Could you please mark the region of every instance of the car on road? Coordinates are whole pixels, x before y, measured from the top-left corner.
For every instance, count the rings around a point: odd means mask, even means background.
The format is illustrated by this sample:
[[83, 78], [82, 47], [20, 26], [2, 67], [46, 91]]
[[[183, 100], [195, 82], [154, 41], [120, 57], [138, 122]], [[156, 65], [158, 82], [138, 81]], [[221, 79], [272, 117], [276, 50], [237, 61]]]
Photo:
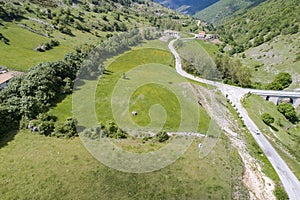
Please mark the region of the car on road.
[[260, 135], [260, 131], [257, 129], [256, 128], [255, 133], [258, 135]]

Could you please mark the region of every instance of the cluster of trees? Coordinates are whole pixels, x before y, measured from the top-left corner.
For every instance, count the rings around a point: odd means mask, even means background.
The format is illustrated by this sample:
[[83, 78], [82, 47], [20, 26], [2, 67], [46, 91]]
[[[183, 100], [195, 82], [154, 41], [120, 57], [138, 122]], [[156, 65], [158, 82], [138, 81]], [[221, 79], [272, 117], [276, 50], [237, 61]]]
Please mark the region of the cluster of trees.
[[226, 83], [228, 84], [237, 85], [243, 87], [252, 87], [251, 77], [251, 70], [246, 67], [242, 66], [241, 62], [238, 60], [234, 60], [225, 55], [218, 55], [215, 60], [216, 65], [219, 73], [219, 77]]
[[85, 129], [83, 133], [85, 137], [87, 137], [94, 140], [99, 139], [104, 137], [118, 139], [126, 139], [128, 136], [128, 134], [123, 130], [118, 127], [116, 123], [112, 121], [109, 121], [105, 123], [107, 124], [102, 123], [97, 127], [95, 128]]
[[29, 121], [25, 118], [22, 119], [20, 124], [20, 128], [29, 128], [33, 132], [37, 131], [39, 133], [46, 136], [64, 137], [69, 138], [73, 137], [78, 136], [77, 130], [76, 127], [77, 122], [75, 118], [70, 117], [65, 120], [65, 122], [57, 122], [57, 117], [56, 117], [47, 113], [40, 113], [37, 118], [37, 119]]
[[292, 77], [289, 73], [285, 72], [279, 72], [281, 73], [277, 74], [272, 82], [266, 86], [266, 89], [273, 90], [282, 90], [288, 87], [289, 87], [289, 86], [292, 82]]
[[[215, 61], [218, 71], [218, 75], [220, 79], [224, 80], [224, 82], [228, 84], [237, 85], [243, 87], [262, 89], [275, 90], [282, 90], [288, 87], [289, 87], [292, 82], [292, 77], [289, 73], [285, 72], [281, 72], [277, 74], [272, 82], [268, 84], [264, 85], [263, 84], [258, 82], [254, 83], [253, 84], [251, 80], [252, 76], [250, 69], [242, 65], [240, 61], [231, 59], [229, 56], [220, 54], [216, 57]], [[191, 72], [197, 74], [197, 70], [192, 68], [190, 68]]]
[[287, 103], [281, 103], [277, 106], [277, 110], [284, 115], [286, 119], [293, 123], [297, 123], [298, 121], [297, 113], [295, 109], [292, 105], [293, 104]]
[[156, 38], [155, 36], [160, 36], [159, 32], [155, 29], [146, 29], [141, 31], [138, 29], [133, 29], [127, 32], [114, 35], [110, 37], [99, 46], [90, 53], [89, 58], [82, 63], [82, 67], [80, 69], [79, 77], [85, 79], [89, 79], [97, 77], [104, 72], [103, 61], [109, 58], [129, 50], [130, 47], [135, 46], [141, 43], [143, 39]]
[[42, 63], [30, 69], [27, 73], [15, 78], [10, 81], [9, 85], [0, 91], [0, 124], [5, 124], [5, 126], [0, 126], [0, 133], [6, 132], [15, 129], [19, 128], [19, 122], [22, 118], [27, 120], [34, 119], [40, 114], [47, 112], [50, 107], [53, 106], [60, 97], [72, 92], [73, 84], [72, 80], [75, 79], [77, 71], [80, 67], [83, 60], [91, 49], [91, 46], [85, 46], [73, 53], [67, 54], [62, 61]]
[[[287, 103], [281, 103], [277, 105], [277, 109], [280, 113], [284, 115], [286, 119], [293, 123], [297, 123], [299, 120], [297, 116], [297, 113], [295, 109], [292, 105], [293, 104]], [[261, 116], [262, 121], [269, 126], [275, 122], [275, 119], [271, 114], [267, 113], [263, 113]], [[279, 119], [278, 124], [279, 126], [283, 126], [282, 125]]]

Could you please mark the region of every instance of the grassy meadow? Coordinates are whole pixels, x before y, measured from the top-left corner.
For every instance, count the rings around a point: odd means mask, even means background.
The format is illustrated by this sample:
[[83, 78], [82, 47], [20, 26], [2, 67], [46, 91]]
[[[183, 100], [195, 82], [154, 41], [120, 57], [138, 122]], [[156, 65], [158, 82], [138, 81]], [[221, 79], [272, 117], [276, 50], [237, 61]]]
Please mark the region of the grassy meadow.
[[230, 199], [232, 194], [232, 185], [237, 185], [241, 187], [239, 192], [245, 192], [239, 184], [238, 180], [242, 173], [242, 166], [236, 151], [231, 149], [227, 139], [224, 137], [221, 138], [211, 153], [205, 159], [199, 159], [198, 148], [198, 143], [202, 141], [196, 140], [182, 157], [170, 166], [155, 172], [139, 174], [124, 173], [107, 167], [103, 165], [92, 157], [83, 146], [79, 138], [75, 138], [70, 140], [47, 137], [31, 133], [27, 131], [20, 131], [15, 135], [13, 139], [6, 144], [1, 143], [0, 154], [0, 191], [1, 199], [142, 199]]
[[[199, 144], [203, 142], [203, 138], [196, 138], [192, 144], [182, 156], [175, 162], [167, 167], [154, 172], [138, 174], [121, 172], [105, 166], [95, 159], [87, 150], [79, 138], [67, 139], [43, 136], [26, 130], [8, 133], [0, 141], [0, 193], [1, 199], [230, 199], [234, 197], [247, 198], [247, 191], [243, 185], [242, 180], [243, 167], [237, 151], [232, 148], [227, 138], [222, 134], [212, 151], [204, 158], [200, 159]], [[163, 49], [143, 48], [137, 48], [125, 53], [116, 58], [108, 60], [107, 73], [102, 76], [96, 88], [95, 101], [96, 113], [99, 121], [113, 120], [110, 101], [114, 87], [123, 74], [137, 66], [155, 63], [167, 66], [176, 73], [173, 68], [174, 60], [171, 53]], [[135, 109], [139, 109], [143, 118], [137, 119], [137, 123], [146, 124], [149, 120], [143, 106], [147, 108], [156, 103], [162, 104], [172, 117], [168, 122], [170, 127], [176, 126], [178, 122], [178, 101], [169, 90], [155, 84], [147, 84], [135, 90], [130, 100], [130, 106]], [[165, 145], [152, 140], [144, 141], [130, 137], [125, 140], [114, 142], [127, 151], [138, 153], [153, 151]], [[58, 117], [58, 121], [63, 121], [73, 114], [72, 103], [73, 96], [69, 95], [48, 112]], [[204, 133], [208, 128], [210, 119], [205, 110], [199, 107], [199, 131]], [[150, 94], [155, 95], [142, 99], [141, 95]], [[162, 47], [166, 48], [166, 43], [161, 43]], [[96, 80], [86, 84], [95, 84]]]
[[[127, 53], [119, 57], [109, 65], [107, 69], [109, 73], [104, 74], [100, 79], [95, 96], [96, 107], [95, 105], [98, 120], [104, 122], [108, 121], [113, 119], [111, 108], [111, 101], [112, 93], [117, 82], [122, 76], [122, 74], [140, 65], [151, 63], [158, 63], [172, 67], [174, 61], [171, 53], [164, 50], [148, 48], [142, 48]], [[145, 125], [149, 123], [148, 110], [151, 106], [158, 103], [164, 105], [164, 107], [171, 116], [168, 115], [169, 119], [167, 126], [166, 124], [167, 129], [174, 131], [179, 126], [180, 118], [180, 108], [176, 102], [177, 100], [169, 91], [160, 86], [148, 85], [136, 90], [131, 99], [131, 110], [137, 109], [141, 115], [141, 117], [138, 115], [134, 120], [141, 125]], [[202, 132], [206, 132], [209, 125], [210, 118], [209, 117], [203, 108], [199, 108], [200, 119], [198, 129]], [[149, 95], [148, 99], [138, 98], [140, 96], [145, 96], [152, 93], [154, 96]], [[146, 73], [140, 76], [141, 79], [148, 74]], [[133, 105], [132, 102], [138, 102]], [[175, 76], [179, 76], [174, 72]], [[168, 77], [165, 78], [169, 81]]]
[[45, 52], [34, 51], [34, 48], [43, 43], [50, 42], [51, 39], [38, 35], [27, 30], [22, 28], [15, 24], [11, 24], [7, 23], [4, 27], [0, 26], [0, 32], [4, 35], [10, 40], [9, 45], [0, 44], [0, 52], [1, 56], [0, 61], [0, 65], [5, 66], [11, 69], [22, 71], [28, 70], [29, 68], [38, 64], [41, 62], [61, 60], [67, 52], [71, 52], [71, 48], [65, 44], [62, 43], [61, 45], [50, 50]]

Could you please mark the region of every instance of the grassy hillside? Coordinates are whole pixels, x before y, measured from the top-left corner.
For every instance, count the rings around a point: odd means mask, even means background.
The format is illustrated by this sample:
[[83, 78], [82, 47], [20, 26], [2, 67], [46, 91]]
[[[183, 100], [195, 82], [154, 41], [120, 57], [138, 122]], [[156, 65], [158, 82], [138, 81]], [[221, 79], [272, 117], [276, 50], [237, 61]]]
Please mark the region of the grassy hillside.
[[248, 66], [252, 73], [252, 81], [254, 82], [269, 83], [274, 79], [275, 75], [282, 71], [287, 72], [292, 75], [293, 82], [288, 89], [295, 90], [299, 90], [300, 84], [300, 69], [299, 67], [300, 63], [299, 54], [300, 46], [300, 42], [298, 38], [300, 37], [300, 33], [288, 36], [282, 35], [278, 36], [270, 41], [259, 46], [252, 48], [248, 49], [243, 53], [239, 54], [240, 58], [243, 62], [244, 65]]
[[[4, 146], [0, 143], [0, 182], [1, 186], [0, 189], [1, 199], [119, 199], [196, 199], [200, 197], [203, 199], [230, 199], [234, 196], [246, 197], [246, 193], [239, 179], [242, 174], [242, 164], [238, 157], [238, 153], [234, 150], [230, 149], [228, 140], [224, 137], [221, 138], [211, 154], [204, 159], [200, 160], [197, 146], [200, 140], [194, 142], [183, 156], [176, 162], [170, 166], [155, 172], [139, 174], [125, 173], [109, 168], [105, 166], [93, 158], [87, 151], [78, 138], [71, 140], [45, 137], [40, 135], [32, 134], [26, 131], [20, 131], [8, 145]], [[238, 191], [232, 191], [235, 186], [241, 189]]]
[[240, 67], [247, 67], [251, 72], [251, 80], [255, 87], [258, 85], [270, 83], [273, 79], [275, 75], [281, 72], [287, 72], [291, 74], [293, 79], [293, 82], [288, 89], [296, 90], [299, 86], [299, 73], [298, 66], [300, 61], [299, 54], [300, 49], [299, 40], [299, 23], [300, 19], [298, 14], [300, 11], [300, 6], [297, 0], [288, 1], [270, 0], [261, 3], [248, 9], [245, 9], [237, 14], [227, 18], [224, 18], [223, 23], [216, 28], [218, 32], [225, 43], [220, 49], [231, 55], [235, 55], [233, 59], [239, 59], [241, 62]]
[[[152, 26], [163, 28], [181, 28], [182, 21], [188, 19], [180, 16], [173, 11], [158, 5], [150, 1], [114, 1], [110, 0], [96, 1], [33, 1], [35, 0], [21, 2], [16, 0], [7, 2], [1, 0], [0, 3], [0, 64], [9, 68], [24, 71], [40, 62], [49, 61], [61, 60], [65, 54], [86, 43], [96, 45], [101, 43], [113, 34], [126, 31], [135, 27], [139, 28]], [[50, 46], [51, 41], [57, 42], [56, 46]]]

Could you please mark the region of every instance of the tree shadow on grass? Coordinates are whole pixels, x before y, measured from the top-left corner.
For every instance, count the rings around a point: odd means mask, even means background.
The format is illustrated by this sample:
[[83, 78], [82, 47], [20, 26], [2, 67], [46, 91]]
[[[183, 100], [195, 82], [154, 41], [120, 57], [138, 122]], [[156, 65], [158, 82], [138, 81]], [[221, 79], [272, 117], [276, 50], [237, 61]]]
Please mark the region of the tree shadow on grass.
[[16, 130], [13, 131], [9, 131], [11, 132], [5, 133], [0, 135], [0, 149], [6, 146], [10, 141], [14, 140], [15, 135], [19, 132]]
[[105, 69], [103, 73], [105, 75], [111, 75], [113, 72], [109, 70]]
[[273, 131], [278, 132], [279, 130], [275, 127], [273, 125], [269, 125], [269, 126]]

